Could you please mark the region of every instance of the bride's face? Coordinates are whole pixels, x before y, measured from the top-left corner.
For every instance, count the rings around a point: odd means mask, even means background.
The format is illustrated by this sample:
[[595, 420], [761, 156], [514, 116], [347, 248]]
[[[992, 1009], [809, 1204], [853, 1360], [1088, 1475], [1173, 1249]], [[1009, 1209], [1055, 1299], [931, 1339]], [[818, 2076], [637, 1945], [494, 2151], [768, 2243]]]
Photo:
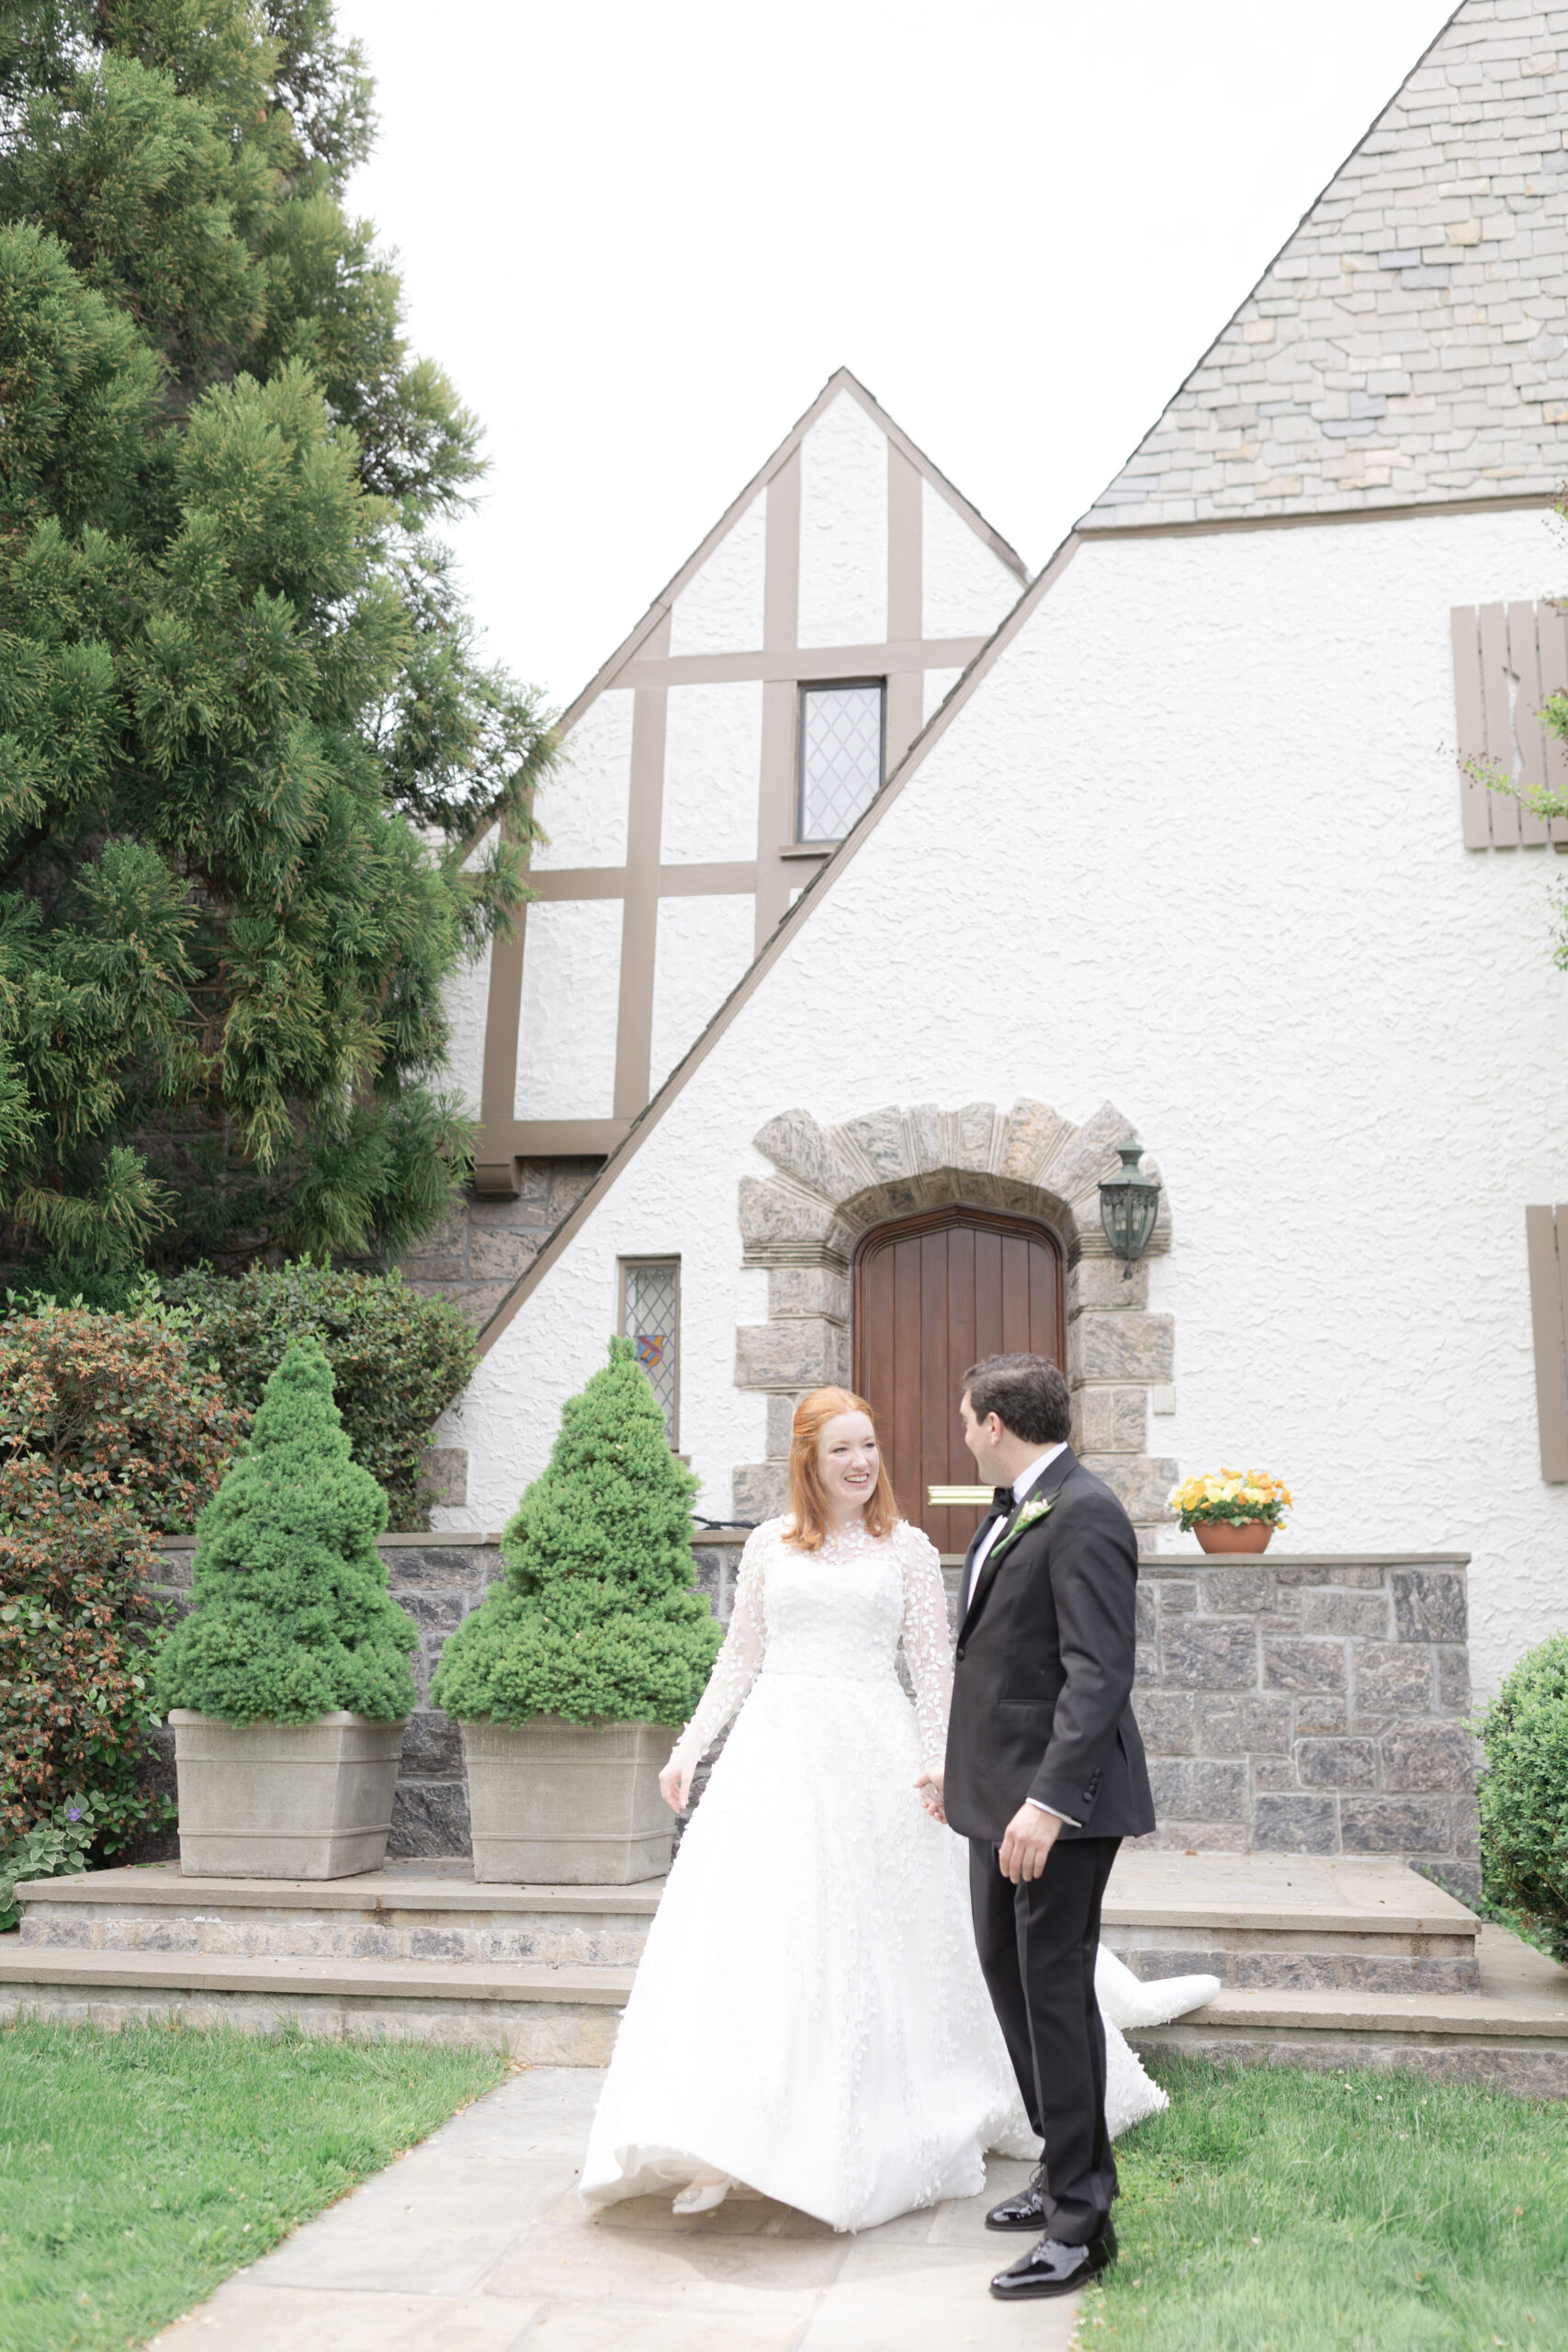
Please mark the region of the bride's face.
[[824, 1425], [818, 1442], [818, 1470], [830, 1506], [840, 1516], [863, 1510], [874, 1490], [878, 1474], [878, 1453], [873, 1423], [866, 1414], [857, 1411], [834, 1417]]

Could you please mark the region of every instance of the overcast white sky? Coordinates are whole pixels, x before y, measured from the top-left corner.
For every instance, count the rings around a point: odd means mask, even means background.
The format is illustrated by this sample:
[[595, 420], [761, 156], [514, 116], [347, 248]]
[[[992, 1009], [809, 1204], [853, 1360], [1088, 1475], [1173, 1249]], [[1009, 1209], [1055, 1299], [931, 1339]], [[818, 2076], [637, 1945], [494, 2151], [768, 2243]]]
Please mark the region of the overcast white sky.
[[491, 469], [479, 511], [454, 534], [491, 652], [564, 705], [587, 680], [838, 365], [848, 365], [1034, 569], [1115, 470], [1450, 13], [1447, 0], [1325, 0], [1290, 10], [1250, 0], [339, 0], [339, 21], [362, 38], [379, 85], [381, 143], [353, 195], [402, 256], [414, 345], [444, 364], [485, 424]]

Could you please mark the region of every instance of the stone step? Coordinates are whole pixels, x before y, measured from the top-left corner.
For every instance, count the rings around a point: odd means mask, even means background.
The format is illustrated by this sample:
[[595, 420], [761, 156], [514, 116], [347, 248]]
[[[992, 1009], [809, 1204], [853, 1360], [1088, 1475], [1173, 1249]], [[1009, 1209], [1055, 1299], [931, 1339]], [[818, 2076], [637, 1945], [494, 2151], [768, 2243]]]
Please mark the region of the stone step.
[[0, 1952], [0, 1984], [27, 1984], [47, 1975], [50, 1981], [76, 1985], [113, 1984], [149, 1989], [186, 1988], [198, 1991], [249, 1992], [266, 1988], [343, 1998], [378, 1986], [395, 1997], [436, 2000], [454, 1995], [468, 2000], [575, 2000], [610, 2008], [624, 2006], [636, 1973], [630, 1969], [549, 1967], [394, 1960], [317, 1959], [286, 1955], [220, 1956], [186, 1952], [68, 1951]]
[[635, 1968], [662, 1890], [662, 1879], [623, 1887], [525, 1887], [475, 1883], [448, 1867], [436, 1876], [396, 1868], [333, 1881], [294, 1882], [186, 1877], [173, 1865], [97, 1871], [21, 1889], [26, 1907], [18, 1939], [23, 1951], [189, 1953], [228, 1958], [291, 1956], [308, 1959], [623, 1970]]
[[1353, 2067], [1406, 2068], [1443, 2082], [1477, 2082], [1530, 2097], [1568, 2098], [1568, 1972], [1501, 1928], [1481, 1928], [1478, 1993], [1454, 1995], [1226, 1990], [1203, 2008], [1170, 2024], [1134, 2032], [1128, 2037], [1140, 2051], [1188, 2050], [1224, 2063], [1292, 2064], [1330, 2070]]
[[[502, 2045], [531, 2064], [603, 2065], [663, 1885], [532, 1887], [474, 1883], [469, 1864], [445, 1859], [328, 1883], [186, 1879], [172, 1865], [95, 1872], [25, 1888], [22, 1930], [0, 1943], [0, 2020], [24, 2013], [111, 2025], [148, 2017], [271, 2032], [290, 2019], [310, 2033], [350, 2038], [417, 2038]], [[1135, 2037], [1143, 2047], [1189, 2047], [1230, 2059], [1296, 2059], [1311, 2064], [1414, 2064], [1445, 2076], [1510, 2082], [1543, 2095], [1568, 2095], [1568, 1973], [1494, 1928], [1404, 1865], [1276, 1856], [1179, 1856], [1125, 1848], [1105, 1900], [1105, 1940], [1143, 1978], [1202, 1970], [1221, 1977], [1223, 1991], [1203, 2011]]]
[[[225, 1958], [291, 1956], [326, 1960], [623, 1969], [635, 1967], [664, 1882], [624, 1887], [528, 1887], [473, 1883], [470, 1865], [446, 1862], [430, 1873], [411, 1863], [331, 1883], [186, 1878], [171, 1864], [44, 1882], [27, 1891], [19, 1944], [25, 1951], [183, 1952]], [[1268, 1856], [1182, 1858], [1126, 1849], [1117, 1861], [1103, 1911], [1107, 1944], [1142, 1977], [1211, 1972], [1228, 1988], [1426, 1993], [1474, 1991], [1479, 1921], [1461, 1905], [1404, 1866]]]
[[1117, 1858], [1102, 1909], [1105, 1942], [1143, 1980], [1199, 1972], [1217, 1975], [1227, 1989], [1466, 1995], [1479, 1988], [1477, 1941], [1482, 1923], [1462, 1904], [1402, 1863], [1267, 1855], [1179, 1855], [1124, 1847]]
[[629, 1969], [514, 1966], [389, 1960], [309, 1959], [292, 1955], [224, 1958], [209, 1954], [0, 1947], [0, 2025], [24, 2018], [93, 2024], [107, 2030], [141, 2020], [271, 2033], [290, 2023], [314, 2037], [356, 2040], [411, 2039], [501, 2047], [530, 2064], [603, 2066], [608, 2059], [634, 1973]]

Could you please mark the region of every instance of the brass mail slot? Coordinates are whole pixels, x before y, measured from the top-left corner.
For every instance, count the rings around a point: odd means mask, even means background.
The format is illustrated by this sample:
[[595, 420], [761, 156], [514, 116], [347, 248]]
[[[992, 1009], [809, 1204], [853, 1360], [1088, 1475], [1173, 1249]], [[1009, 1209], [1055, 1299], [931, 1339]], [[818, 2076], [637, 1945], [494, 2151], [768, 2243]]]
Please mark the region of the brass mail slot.
[[963, 1508], [988, 1506], [993, 1498], [993, 1487], [978, 1486], [933, 1486], [927, 1487], [927, 1500], [930, 1507]]

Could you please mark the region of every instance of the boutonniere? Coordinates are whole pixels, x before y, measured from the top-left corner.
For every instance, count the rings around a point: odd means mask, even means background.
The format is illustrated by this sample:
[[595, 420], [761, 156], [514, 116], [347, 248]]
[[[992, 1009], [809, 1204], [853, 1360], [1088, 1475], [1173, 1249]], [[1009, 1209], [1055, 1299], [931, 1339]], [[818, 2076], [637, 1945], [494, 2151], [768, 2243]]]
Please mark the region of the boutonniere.
[[1054, 1498], [1032, 1498], [1023, 1506], [1012, 1526], [993, 1549], [991, 1558], [996, 1559], [1024, 1532], [1049, 1514], [1054, 1507]]

